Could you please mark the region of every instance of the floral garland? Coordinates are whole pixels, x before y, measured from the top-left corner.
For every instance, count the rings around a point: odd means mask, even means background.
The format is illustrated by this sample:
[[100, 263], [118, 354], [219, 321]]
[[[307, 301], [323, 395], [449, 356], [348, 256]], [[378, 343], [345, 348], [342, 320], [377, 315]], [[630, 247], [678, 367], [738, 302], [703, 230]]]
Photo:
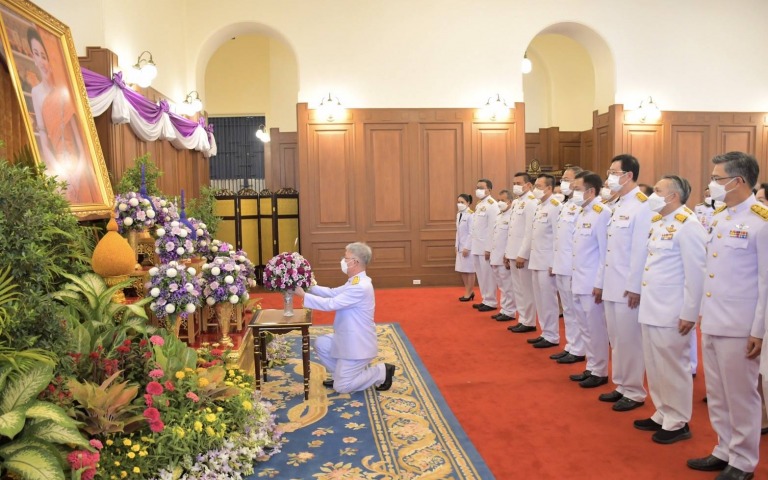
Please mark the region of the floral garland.
[[217, 257], [210, 263], [203, 264], [202, 271], [203, 296], [207, 305], [212, 306], [218, 303], [227, 302], [234, 304], [244, 303], [248, 301], [248, 296], [245, 279], [241, 272], [241, 268], [234, 259], [227, 257]]
[[124, 233], [128, 231], [141, 231], [145, 229], [154, 226], [156, 222], [156, 213], [151, 202], [148, 198], [142, 197], [138, 192], [129, 192], [125, 194], [120, 194], [115, 197], [115, 205], [116, 221], [119, 227], [119, 232]]
[[196, 275], [195, 269], [191, 267], [187, 268], [175, 261], [155, 267], [149, 269], [150, 282], [146, 285], [146, 289], [154, 300], [150, 304], [150, 308], [157, 318], [167, 318], [172, 319], [176, 316], [180, 316], [185, 319], [194, 312], [201, 302], [201, 294], [202, 290], [199, 279]]
[[191, 237], [191, 230], [186, 226], [175, 220], [164, 226], [157, 229], [156, 232], [157, 239], [155, 243], [155, 250], [162, 263], [191, 258], [195, 252], [194, 247], [194, 243]]
[[308, 261], [298, 253], [283, 252], [270, 260], [265, 267], [263, 278], [263, 284], [265, 289], [271, 291], [287, 291], [292, 290], [297, 287], [310, 288], [312, 280], [312, 270]]

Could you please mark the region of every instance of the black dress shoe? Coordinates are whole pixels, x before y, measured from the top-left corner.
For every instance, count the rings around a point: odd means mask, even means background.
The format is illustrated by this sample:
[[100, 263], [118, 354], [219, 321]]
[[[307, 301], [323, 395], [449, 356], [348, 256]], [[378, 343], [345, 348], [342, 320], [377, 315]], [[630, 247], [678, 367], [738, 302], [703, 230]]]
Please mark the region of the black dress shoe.
[[491, 315], [490, 318], [494, 319], [494, 320], [498, 317], [504, 314], [500, 313], [496, 313], [498, 314]]
[[533, 347], [538, 349], [549, 348], [555, 347], [559, 345], [558, 343], [552, 343], [545, 339], [543, 339], [538, 342], [537, 342], [532, 345]]
[[469, 297], [463, 297], [465, 296], [459, 297], [459, 301], [464, 302], [468, 302], [474, 299], [475, 293], [474, 295], [474, 291]]
[[385, 363], [385, 370], [386, 374], [385, 379], [383, 383], [374, 388], [378, 391], [385, 391], [390, 389], [391, 387], [395, 371], [395, 365], [387, 363]]
[[532, 326], [528, 326], [521, 324], [519, 324], [514, 327], [509, 329], [514, 333], [527, 333], [531, 332], [536, 331], [536, 327]]
[[728, 462], [710, 454], [709, 456], [700, 458], [691, 459], [687, 460], [687, 466], [692, 469], [702, 471], [720, 471], [728, 467]]
[[534, 344], [544, 339], [544, 338], [540, 336], [535, 338], [529, 339], [527, 339], [526, 342], [530, 344]]
[[334, 380], [332, 379], [327, 379], [322, 382], [323, 386], [327, 388], [333, 388]]
[[481, 305], [482, 307], [483, 303], [476, 303], [478, 304], [474, 304], [473, 303], [472, 308], [478, 309]]
[[607, 393], [602, 394], [598, 396], [599, 401], [613, 403], [617, 402], [623, 398], [623, 394], [615, 390], [613, 392]]
[[716, 478], [716, 480], [751, 480], [755, 477], [753, 472], [746, 472], [732, 466], [728, 465]]
[[585, 370], [585, 371], [579, 374], [575, 374], [568, 376], [571, 381], [579, 382], [583, 381], [587, 379], [591, 376], [591, 372], [589, 370]]
[[494, 307], [483, 304], [481, 304], [481, 306], [477, 308], [479, 310], [477, 311], [483, 312], [492, 311], [497, 309], [497, 307]]
[[569, 353], [569, 352], [565, 350], [562, 351], [551, 355], [550, 354], [549, 358], [555, 360], [562, 358], [570, 354]]
[[652, 420], [652, 418], [646, 418], [648, 419], [636, 420], [633, 423], [633, 425], [636, 429], [646, 431], [652, 431], [656, 432], [662, 430], [662, 425]]
[[579, 381], [579, 386], [583, 388], [594, 388], [606, 384], [608, 381], [608, 376], [599, 376], [591, 375], [590, 377], [580, 382]]
[[571, 364], [585, 361], [585, 356], [583, 355], [574, 355], [569, 353], [569, 354], [561, 358], [557, 359], [557, 363], [562, 364]]
[[644, 405], [644, 401], [635, 401], [627, 397], [624, 397], [619, 400], [612, 406], [612, 410], [620, 412], [629, 411], [640, 407]]
[[495, 320], [501, 322], [510, 321], [514, 320], [514, 317], [510, 316], [507, 315], [502, 313], [495, 316], [494, 317]]
[[657, 443], [664, 444], [671, 444], [686, 439], [690, 439], [692, 435], [687, 423], [681, 428], [673, 431], [661, 429], [652, 435], [652, 440]]

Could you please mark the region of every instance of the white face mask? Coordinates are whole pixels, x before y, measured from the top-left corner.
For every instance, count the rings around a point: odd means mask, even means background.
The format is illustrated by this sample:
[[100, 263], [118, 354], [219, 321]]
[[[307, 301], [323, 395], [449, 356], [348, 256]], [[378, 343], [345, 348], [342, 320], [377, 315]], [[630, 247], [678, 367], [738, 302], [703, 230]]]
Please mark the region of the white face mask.
[[514, 185], [513, 188], [513, 194], [517, 196], [522, 196], [524, 192], [523, 189], [523, 187], [519, 185]]
[[729, 191], [725, 187], [732, 182], [736, 178], [733, 178], [724, 185], [719, 184], [715, 181], [711, 181], [709, 184], [709, 190], [712, 198], [716, 201], [724, 201], [726, 196]]
[[497, 202], [499, 207], [501, 211], [505, 211], [508, 207], [508, 205], [507, 203], [503, 201], [498, 201], [500, 202]]
[[580, 191], [574, 191], [571, 200], [574, 204], [578, 206], [582, 206], [584, 203], [584, 192]]
[[476, 192], [476, 197], [481, 200], [486, 197], [485, 189], [477, 189]]
[[606, 180], [606, 185], [610, 190], [614, 192], [618, 191], [623, 187], [620, 183], [620, 177], [624, 175], [618, 176], [620, 175], [611, 174], [610, 176], [609, 174], [607, 181]]
[[345, 259], [341, 259], [341, 270], [344, 274], [348, 274], [348, 267], [347, 263]]
[[544, 191], [538, 188], [535, 188], [532, 192], [535, 198], [540, 200], [540, 199], [544, 197]]
[[467, 204], [461, 203], [457, 203], [457, 207], [459, 212], [463, 212], [467, 210], [468, 206]]
[[570, 195], [572, 192], [569, 181], [561, 181], [560, 187], [561, 191], [564, 195]]
[[565, 200], [565, 195], [561, 193], [557, 193], [552, 195], [552, 197], [556, 199], [558, 202], [563, 203]]
[[612, 197], [613, 193], [611, 189], [607, 187], [603, 187], [600, 191], [600, 198], [607, 201]]
[[658, 195], [655, 192], [649, 196], [647, 200], [648, 201], [648, 205], [651, 211], [656, 212], [660, 212], [667, 204], [666, 197], [662, 197]]

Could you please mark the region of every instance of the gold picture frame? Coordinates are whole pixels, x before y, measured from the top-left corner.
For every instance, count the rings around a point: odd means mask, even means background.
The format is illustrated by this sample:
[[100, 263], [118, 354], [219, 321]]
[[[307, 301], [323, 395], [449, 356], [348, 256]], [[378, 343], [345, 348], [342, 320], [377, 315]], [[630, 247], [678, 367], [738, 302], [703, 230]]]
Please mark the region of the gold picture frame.
[[0, 60], [6, 61], [23, 116], [31, 151], [38, 165], [44, 165], [48, 175], [54, 175], [68, 183], [68, 188], [62, 194], [70, 201], [72, 213], [82, 220], [107, 217], [112, 213], [114, 195], [92, 115], [70, 28], [28, 0], [0, 0]]

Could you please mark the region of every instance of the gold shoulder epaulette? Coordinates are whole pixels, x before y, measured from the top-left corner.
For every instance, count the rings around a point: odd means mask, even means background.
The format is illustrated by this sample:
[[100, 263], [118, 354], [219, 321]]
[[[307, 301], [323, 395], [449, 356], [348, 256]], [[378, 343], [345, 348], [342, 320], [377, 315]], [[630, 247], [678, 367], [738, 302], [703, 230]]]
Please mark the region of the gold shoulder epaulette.
[[648, 198], [643, 192], [637, 192], [636, 197], [640, 202], [646, 202]]
[[765, 220], [768, 221], [768, 208], [762, 205], [758, 204], [754, 204], [751, 208], [752, 211]]
[[550, 201], [552, 205], [558, 206], [560, 203], [557, 199], [553, 198], [551, 198]]
[[723, 211], [727, 208], [727, 205], [722, 205], [722, 206], [716, 209], [713, 213], [713, 214], [717, 214]]
[[652, 222], [656, 222], [661, 220], [664, 217], [660, 214], [657, 214], [652, 218]]
[[491, 198], [489, 198], [488, 201], [489, 204], [493, 204], [494, 202], [495, 201]]
[[694, 213], [691, 209], [686, 206], [684, 206], [684, 211], [689, 214], [694, 214]]
[[474, 210], [470, 209], [466, 210], [469, 212], [467, 213], [473, 214], [474, 212]]
[[604, 207], [601, 205], [596, 203], [596, 204], [593, 205], [593, 210], [599, 213], [602, 212], [602, 211]]
[[682, 213], [679, 213], [675, 215], [675, 219], [679, 221], [680, 223], [684, 223], [689, 217], [690, 216]]
[[353, 278], [351, 282], [352, 285], [358, 285], [360, 280], [358, 276], [353, 277]]
[[534, 200], [536, 197], [531, 193], [530, 192], [527, 196], [528, 199]]

